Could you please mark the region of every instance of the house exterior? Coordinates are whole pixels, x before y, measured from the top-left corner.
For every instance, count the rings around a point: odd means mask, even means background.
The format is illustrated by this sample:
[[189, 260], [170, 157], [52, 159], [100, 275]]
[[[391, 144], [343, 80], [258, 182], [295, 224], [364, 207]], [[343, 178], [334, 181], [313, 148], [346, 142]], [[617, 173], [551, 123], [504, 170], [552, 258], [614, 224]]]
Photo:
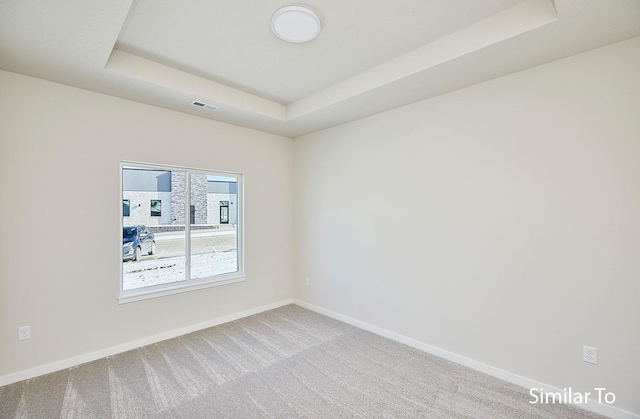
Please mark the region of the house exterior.
[[[151, 169], [127, 166], [122, 169], [122, 209], [123, 225], [143, 224], [151, 227], [162, 226], [184, 225], [187, 214], [185, 203], [187, 186], [185, 172]], [[192, 174], [190, 181], [191, 206], [188, 211], [189, 220], [191, 225], [206, 226], [213, 228], [228, 224], [233, 225], [237, 224], [237, 182], [235, 178], [208, 175], [204, 174]]]

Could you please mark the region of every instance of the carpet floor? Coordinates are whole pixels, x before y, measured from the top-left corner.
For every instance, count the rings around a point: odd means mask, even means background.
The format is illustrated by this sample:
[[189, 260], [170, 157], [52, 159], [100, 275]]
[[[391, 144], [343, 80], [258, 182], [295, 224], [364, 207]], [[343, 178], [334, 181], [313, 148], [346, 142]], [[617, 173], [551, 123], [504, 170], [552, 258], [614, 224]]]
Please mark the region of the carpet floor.
[[531, 405], [528, 390], [296, 306], [290, 305], [148, 346], [0, 388], [0, 418], [340, 418], [597, 418], [602, 417], [569, 405]]

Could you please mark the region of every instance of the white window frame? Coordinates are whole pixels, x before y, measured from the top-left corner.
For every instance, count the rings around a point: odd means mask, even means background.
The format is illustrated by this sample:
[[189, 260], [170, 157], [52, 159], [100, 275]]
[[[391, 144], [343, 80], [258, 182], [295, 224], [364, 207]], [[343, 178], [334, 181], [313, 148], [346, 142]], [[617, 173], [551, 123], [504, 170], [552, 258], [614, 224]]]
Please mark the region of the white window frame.
[[[244, 262], [244, 178], [241, 173], [159, 164], [130, 161], [120, 161], [119, 182], [120, 199], [116, 202], [121, 202], [123, 194], [123, 183], [122, 174], [125, 166], [132, 166], [157, 170], [178, 171], [186, 171], [186, 188], [185, 193], [187, 198], [185, 205], [185, 280], [171, 283], [138, 288], [130, 290], [123, 290], [122, 241], [123, 215], [122, 206], [120, 204], [118, 238], [118, 254], [120, 258], [120, 275], [118, 300], [120, 304], [143, 300], [239, 282], [245, 280]], [[190, 177], [192, 173], [222, 176], [232, 176], [237, 178], [237, 201], [236, 205], [237, 213], [237, 271], [198, 279], [191, 279], [191, 247], [190, 200]]]

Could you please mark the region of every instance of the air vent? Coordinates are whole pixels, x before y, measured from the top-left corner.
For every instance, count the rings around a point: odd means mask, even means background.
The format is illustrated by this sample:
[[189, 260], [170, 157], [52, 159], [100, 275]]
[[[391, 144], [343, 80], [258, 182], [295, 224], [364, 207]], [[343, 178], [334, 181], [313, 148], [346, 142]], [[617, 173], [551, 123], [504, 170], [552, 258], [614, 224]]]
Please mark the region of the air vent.
[[214, 105], [209, 104], [199, 101], [194, 100], [194, 101], [191, 102], [192, 105], [197, 107], [211, 111], [215, 111], [219, 109], [219, 107]]

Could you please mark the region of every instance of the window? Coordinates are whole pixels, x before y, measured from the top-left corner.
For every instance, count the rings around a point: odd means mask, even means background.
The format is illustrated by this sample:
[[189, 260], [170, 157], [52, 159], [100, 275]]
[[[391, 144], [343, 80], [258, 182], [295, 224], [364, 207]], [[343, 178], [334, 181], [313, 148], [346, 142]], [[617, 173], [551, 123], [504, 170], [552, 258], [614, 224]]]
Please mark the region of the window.
[[220, 224], [229, 224], [229, 201], [220, 201]]
[[[243, 280], [242, 211], [242, 175], [204, 170], [136, 163], [121, 163], [122, 226], [122, 249], [120, 302], [126, 302]], [[143, 203], [131, 207], [130, 201]], [[144, 202], [150, 203], [148, 209], [144, 208]]]
[[160, 217], [162, 213], [161, 206], [163, 201], [159, 200], [151, 200], [150, 203], [150, 216], [153, 217]]

